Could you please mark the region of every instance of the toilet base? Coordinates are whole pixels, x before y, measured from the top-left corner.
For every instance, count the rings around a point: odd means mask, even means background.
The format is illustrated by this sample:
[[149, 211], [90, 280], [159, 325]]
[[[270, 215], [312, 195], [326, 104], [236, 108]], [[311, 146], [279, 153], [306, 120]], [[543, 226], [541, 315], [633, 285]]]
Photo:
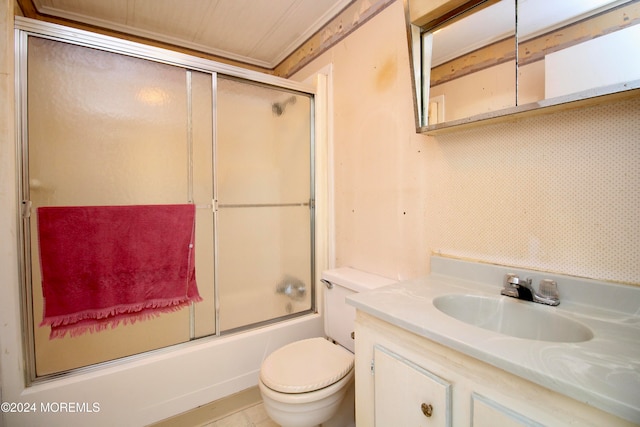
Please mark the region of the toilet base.
[[340, 407], [335, 415], [330, 419], [321, 424], [321, 427], [355, 427], [355, 385], [353, 382], [348, 389]]
[[264, 390], [264, 385], [260, 383], [261, 392], [265, 410], [271, 419], [283, 427], [314, 427], [319, 425], [323, 427], [355, 427], [355, 384], [351, 377], [349, 383], [339, 393], [333, 393], [320, 401], [308, 404], [309, 402], [298, 405], [290, 403], [283, 403], [273, 399], [268, 390]]

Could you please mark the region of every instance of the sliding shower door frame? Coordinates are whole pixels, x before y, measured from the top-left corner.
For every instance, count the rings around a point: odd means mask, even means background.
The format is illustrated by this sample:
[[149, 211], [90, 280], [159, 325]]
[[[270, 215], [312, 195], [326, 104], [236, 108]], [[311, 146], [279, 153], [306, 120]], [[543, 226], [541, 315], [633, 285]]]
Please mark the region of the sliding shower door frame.
[[[265, 322], [270, 323], [305, 314], [317, 312], [316, 301], [316, 278], [315, 165], [315, 90], [313, 86], [242, 68], [147, 45], [22, 17], [15, 17], [16, 65], [16, 137], [17, 151], [18, 201], [21, 205], [16, 219], [18, 226], [17, 244], [19, 253], [20, 295], [22, 302], [22, 329], [26, 384], [30, 385], [99, 369], [135, 359], [143, 358], [146, 354], [167, 351], [176, 346], [194, 345], [198, 341], [221, 336], [219, 317], [219, 302], [216, 276], [217, 270], [214, 265], [214, 275], [215, 335], [194, 339], [193, 315], [191, 315], [189, 328], [191, 341], [91, 365], [56, 373], [37, 376], [36, 371], [33, 309], [32, 304], [31, 249], [29, 228], [30, 220], [30, 198], [28, 161], [29, 154], [27, 110], [27, 54], [29, 37], [36, 37], [128, 56], [183, 68], [187, 71], [187, 88], [190, 82], [191, 70], [210, 74], [212, 79], [212, 103], [213, 125], [212, 144], [216, 142], [216, 87], [218, 75], [228, 76], [256, 84], [310, 96], [310, 197], [308, 204], [310, 211], [310, 261], [311, 305], [310, 310]], [[214, 234], [216, 230], [215, 218], [216, 200], [212, 199], [210, 205], [202, 206], [214, 210]], [[214, 237], [214, 264], [217, 260], [217, 242]], [[189, 161], [192, 162], [190, 136], [188, 136]], [[189, 187], [189, 199], [193, 200], [191, 181]], [[215, 193], [215, 170], [211, 179]], [[192, 163], [189, 168], [191, 178]], [[189, 130], [191, 125], [189, 114]], [[215, 158], [211, 162], [215, 166]], [[212, 151], [215, 156], [215, 146]], [[263, 326], [259, 324], [250, 327]]]

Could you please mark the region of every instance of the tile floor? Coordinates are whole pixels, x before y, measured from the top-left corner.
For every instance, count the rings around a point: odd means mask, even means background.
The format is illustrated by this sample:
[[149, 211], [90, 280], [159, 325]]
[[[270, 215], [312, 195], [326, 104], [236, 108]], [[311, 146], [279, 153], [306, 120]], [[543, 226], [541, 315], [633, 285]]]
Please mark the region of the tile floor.
[[214, 422], [205, 424], [201, 427], [279, 427], [279, 425], [272, 421], [267, 415], [262, 402], [239, 412], [232, 414]]

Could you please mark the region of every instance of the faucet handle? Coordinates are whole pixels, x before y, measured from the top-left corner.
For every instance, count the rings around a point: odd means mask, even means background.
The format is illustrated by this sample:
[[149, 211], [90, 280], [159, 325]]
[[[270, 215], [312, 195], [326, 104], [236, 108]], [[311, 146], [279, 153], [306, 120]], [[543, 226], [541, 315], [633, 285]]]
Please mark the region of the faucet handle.
[[527, 278], [521, 279], [517, 274], [509, 273], [505, 275], [504, 286], [505, 288], [514, 287], [525, 286], [523, 287], [531, 288], [532, 282], [532, 278]]
[[503, 295], [511, 297], [518, 298], [519, 294], [518, 292], [518, 288], [515, 284], [519, 283], [519, 279], [517, 275], [509, 273], [505, 275], [504, 279], [503, 288], [501, 291], [501, 295]]
[[557, 283], [555, 280], [547, 279], [541, 279], [539, 286], [539, 292], [540, 296], [547, 298], [555, 299], [559, 299], [559, 292], [557, 287]]
[[505, 275], [504, 280], [503, 287], [506, 288], [511, 288], [518, 284], [520, 280], [518, 274], [509, 273]]

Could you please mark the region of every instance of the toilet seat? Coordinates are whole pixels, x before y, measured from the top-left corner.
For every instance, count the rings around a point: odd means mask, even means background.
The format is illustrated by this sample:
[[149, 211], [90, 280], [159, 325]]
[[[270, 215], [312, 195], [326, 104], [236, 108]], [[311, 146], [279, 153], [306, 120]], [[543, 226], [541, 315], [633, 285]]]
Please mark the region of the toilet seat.
[[263, 361], [260, 378], [264, 385], [277, 392], [294, 394], [312, 392], [330, 386], [346, 376], [354, 367], [354, 355], [341, 346], [334, 344], [323, 338], [311, 338], [289, 344], [275, 351]]

